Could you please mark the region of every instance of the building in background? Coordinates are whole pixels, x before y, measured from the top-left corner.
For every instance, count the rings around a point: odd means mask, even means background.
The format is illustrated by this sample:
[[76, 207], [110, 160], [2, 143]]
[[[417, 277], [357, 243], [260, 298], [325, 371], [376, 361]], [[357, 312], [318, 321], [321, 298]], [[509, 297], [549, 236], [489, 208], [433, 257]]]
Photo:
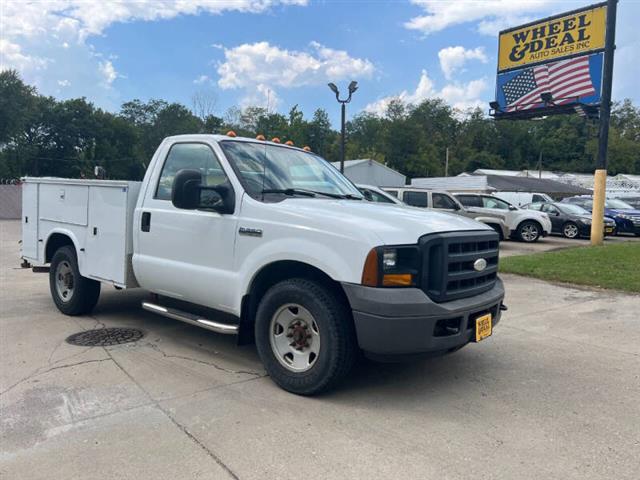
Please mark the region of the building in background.
[[[344, 164], [344, 175], [356, 184], [364, 184], [378, 186], [400, 187], [406, 185], [406, 177], [400, 173], [372, 159], [358, 159], [354, 160], [347, 160]], [[333, 164], [336, 168], [340, 168], [340, 162], [334, 162]]]
[[411, 186], [429, 189], [434, 189], [458, 192], [492, 193], [497, 192], [520, 192], [543, 193], [557, 199], [575, 195], [589, 195], [591, 191], [581, 186], [564, 183], [555, 180], [541, 179], [534, 177], [503, 175], [474, 175], [465, 176], [414, 178], [411, 182]]

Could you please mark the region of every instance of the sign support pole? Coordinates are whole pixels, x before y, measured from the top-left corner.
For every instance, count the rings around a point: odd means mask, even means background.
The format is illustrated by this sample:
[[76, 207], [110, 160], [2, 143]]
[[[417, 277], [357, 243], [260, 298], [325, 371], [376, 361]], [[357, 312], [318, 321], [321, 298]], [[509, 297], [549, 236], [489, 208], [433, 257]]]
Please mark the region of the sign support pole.
[[604, 232], [604, 207], [606, 196], [607, 158], [608, 139], [610, 118], [612, 81], [615, 44], [615, 35], [617, 0], [607, 0], [607, 14], [602, 93], [600, 116], [598, 154], [594, 176], [594, 188], [591, 231], [591, 245], [602, 245]]

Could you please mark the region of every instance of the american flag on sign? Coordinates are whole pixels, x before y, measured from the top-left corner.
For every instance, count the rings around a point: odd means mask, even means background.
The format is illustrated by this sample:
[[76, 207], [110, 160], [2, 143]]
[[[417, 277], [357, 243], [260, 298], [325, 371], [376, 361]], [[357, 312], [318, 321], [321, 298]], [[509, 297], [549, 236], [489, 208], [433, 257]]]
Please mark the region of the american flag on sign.
[[571, 59], [531, 68], [525, 70], [504, 84], [502, 88], [507, 106], [506, 111], [508, 112], [525, 110], [543, 105], [540, 97], [544, 93], [552, 93], [554, 105], [563, 104], [575, 101], [578, 97], [593, 96], [596, 92], [591, 79], [589, 68], [589, 56], [584, 56], [579, 58]]

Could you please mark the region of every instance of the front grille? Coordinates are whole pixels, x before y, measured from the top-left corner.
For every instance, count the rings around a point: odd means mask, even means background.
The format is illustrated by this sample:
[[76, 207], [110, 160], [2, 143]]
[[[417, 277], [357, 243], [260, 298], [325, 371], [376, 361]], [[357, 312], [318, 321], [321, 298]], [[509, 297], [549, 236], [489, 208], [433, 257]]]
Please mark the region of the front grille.
[[[471, 231], [469, 232], [455, 232], [426, 235], [420, 239], [419, 243], [423, 258], [421, 287], [430, 298], [436, 302], [444, 302], [476, 295], [492, 288], [497, 280], [499, 249], [498, 235], [494, 231]], [[474, 269], [474, 262], [481, 258], [485, 260], [487, 265], [485, 269], [479, 272]]]

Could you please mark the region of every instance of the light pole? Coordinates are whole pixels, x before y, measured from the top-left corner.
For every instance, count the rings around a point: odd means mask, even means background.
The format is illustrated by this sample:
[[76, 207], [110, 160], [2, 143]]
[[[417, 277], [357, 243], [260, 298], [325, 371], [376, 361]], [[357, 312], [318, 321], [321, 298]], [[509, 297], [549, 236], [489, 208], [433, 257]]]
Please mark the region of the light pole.
[[337, 87], [334, 83], [329, 83], [328, 85], [331, 90], [335, 93], [336, 99], [341, 105], [341, 137], [340, 160], [340, 172], [344, 174], [345, 148], [345, 122], [346, 104], [350, 102], [352, 97], [353, 93], [358, 89], [356, 81], [351, 81], [348, 87], [348, 97], [341, 100], [339, 91]]

